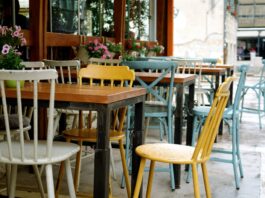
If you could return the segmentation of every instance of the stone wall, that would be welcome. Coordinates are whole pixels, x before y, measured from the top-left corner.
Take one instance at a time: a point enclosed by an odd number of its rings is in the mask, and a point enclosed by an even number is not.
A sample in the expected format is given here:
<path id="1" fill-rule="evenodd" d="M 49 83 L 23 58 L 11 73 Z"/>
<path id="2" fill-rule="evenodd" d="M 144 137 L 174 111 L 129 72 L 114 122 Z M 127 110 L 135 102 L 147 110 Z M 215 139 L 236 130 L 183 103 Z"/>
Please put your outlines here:
<path id="1" fill-rule="evenodd" d="M 178 13 L 174 20 L 174 56 L 187 57 L 193 57 L 224 58 L 224 47 L 225 35 L 229 36 L 229 44 L 227 49 L 229 53 L 227 53 L 229 61 L 234 61 L 236 57 L 236 32 L 237 26 L 233 27 L 237 24 L 235 18 L 231 20 L 230 17 L 225 17 L 224 14 L 224 1 L 200 0 L 190 0 L 188 4 L 186 0 L 180 0 L 175 2 L 175 9 L 178 10 Z M 225 23 L 224 20 L 228 19 L 229 21 Z M 228 25 L 228 28 L 225 28 L 225 25 Z M 233 42 L 230 42 L 232 38 Z"/>

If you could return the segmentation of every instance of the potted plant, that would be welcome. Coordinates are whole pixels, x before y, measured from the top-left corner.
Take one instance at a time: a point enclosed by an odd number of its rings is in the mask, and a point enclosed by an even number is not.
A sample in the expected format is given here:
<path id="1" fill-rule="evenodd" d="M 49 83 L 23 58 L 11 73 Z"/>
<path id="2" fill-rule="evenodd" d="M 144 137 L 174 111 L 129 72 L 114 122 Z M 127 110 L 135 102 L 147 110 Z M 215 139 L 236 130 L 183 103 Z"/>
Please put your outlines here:
<path id="1" fill-rule="evenodd" d="M 101 43 L 96 39 L 92 42 L 91 41 L 85 44 L 86 49 L 88 53 L 89 57 L 100 58 L 106 59 L 107 58 L 112 58 L 112 56 L 110 52 L 109 51 L 107 46 Z"/>
<path id="2" fill-rule="evenodd" d="M 116 43 L 111 42 L 107 41 L 106 44 L 107 47 L 109 51 L 112 55 L 112 58 L 117 58 L 121 55 L 122 51 L 122 44 L 121 42 L 116 44 Z"/>
<path id="3" fill-rule="evenodd" d="M 10 27 L 4 26 L 0 26 L 0 47 L 1 51 L 0 58 L 0 69 L 15 70 L 20 70 L 24 68 L 24 65 L 21 64 L 22 60 L 20 56 L 21 56 L 20 47 L 25 45 L 26 43 L 26 39 L 25 39 L 21 30 L 20 26 Z"/>

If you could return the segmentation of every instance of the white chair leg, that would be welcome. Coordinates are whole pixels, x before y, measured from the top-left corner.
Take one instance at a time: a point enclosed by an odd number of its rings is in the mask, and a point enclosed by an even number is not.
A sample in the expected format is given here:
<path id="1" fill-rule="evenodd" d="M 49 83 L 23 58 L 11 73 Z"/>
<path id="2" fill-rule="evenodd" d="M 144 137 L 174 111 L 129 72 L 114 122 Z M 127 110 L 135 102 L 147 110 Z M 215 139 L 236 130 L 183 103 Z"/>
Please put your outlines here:
<path id="1" fill-rule="evenodd" d="M 52 164 L 47 164 L 45 168 L 46 170 L 46 177 L 47 189 L 47 193 L 49 198 L 54 198 L 55 196 L 54 186 L 53 177 Z"/>
<path id="2" fill-rule="evenodd" d="M 111 142 L 109 142 L 110 156 L 111 168 L 113 176 L 113 179 L 116 180 L 117 180 L 116 172 L 115 167 L 114 159 L 113 155 L 113 151 L 112 147 Z"/>
<path id="3" fill-rule="evenodd" d="M 11 198 L 14 198 L 15 196 L 16 183 L 17 173 L 17 165 L 11 165 L 11 180 L 9 184 L 10 184 L 9 187 L 10 185 L 9 196 L 7 197 Z"/>
<path id="4" fill-rule="evenodd" d="M 45 198 L 45 195 L 43 187 L 41 178 L 39 170 L 37 166 L 38 165 L 33 165 L 33 167 L 35 174 L 38 185 L 41 195 L 42 198 Z"/>
<path id="5" fill-rule="evenodd" d="M 70 198 L 76 198 L 75 190 L 74 187 L 72 173 L 71 169 L 70 160 L 68 159 L 64 161 L 65 165 L 65 169 L 66 173 L 68 186 L 69 194 Z"/>

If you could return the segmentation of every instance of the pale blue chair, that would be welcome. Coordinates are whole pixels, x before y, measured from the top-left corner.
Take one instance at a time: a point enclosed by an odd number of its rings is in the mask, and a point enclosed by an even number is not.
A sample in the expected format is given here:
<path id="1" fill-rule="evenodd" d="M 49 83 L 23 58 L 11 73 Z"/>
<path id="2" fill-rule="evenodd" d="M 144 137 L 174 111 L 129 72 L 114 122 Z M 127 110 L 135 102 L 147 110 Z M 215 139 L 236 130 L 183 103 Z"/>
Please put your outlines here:
<path id="1" fill-rule="evenodd" d="M 232 141 L 232 149 L 213 149 L 213 152 L 227 154 L 231 155 L 231 159 L 227 159 L 219 157 L 212 157 L 211 160 L 228 163 L 231 163 L 233 166 L 235 183 L 238 190 L 240 187 L 240 177 L 243 178 L 243 170 L 241 161 L 239 143 L 240 145 L 239 134 L 239 121 L 240 109 L 239 111 L 240 103 L 240 99 L 242 95 L 245 82 L 246 78 L 246 73 L 248 69 L 248 65 L 243 65 L 239 67 L 240 76 L 234 100 L 232 105 L 226 108 L 223 117 L 224 122 L 228 124 L 231 137 Z M 201 128 L 209 112 L 210 108 L 209 106 L 198 106 L 193 109 L 194 119 L 192 145 L 194 145 L 197 134 L 198 135 Z M 190 169 L 187 178 L 187 182 L 189 182 L 190 178 Z M 239 170 L 239 175 L 238 173 Z"/>
<path id="2" fill-rule="evenodd" d="M 241 114 L 240 121 L 242 118 L 242 113 L 244 112 L 258 114 L 259 120 L 259 126 L 261 130 L 262 128 L 262 120 L 261 120 L 265 115 L 265 60 L 263 60 L 263 67 L 262 67 L 260 75 L 259 80 L 257 83 L 251 84 L 246 84 L 243 89 L 242 101 L 241 106 Z M 257 106 L 256 108 L 244 106 L 244 100 L 245 96 L 250 90 L 254 91 L 256 95 L 258 102 Z M 263 110 L 262 107 L 262 101 L 263 103 Z M 262 99 L 263 97 L 263 101 Z"/>
<path id="3" fill-rule="evenodd" d="M 145 118 L 153 118 L 159 120 L 160 137 L 167 133 L 167 141 L 172 144 L 174 140 L 173 135 L 173 114 L 174 108 L 172 105 L 173 96 L 174 80 L 174 76 L 176 69 L 176 64 L 171 61 L 159 61 L 153 60 L 151 61 L 133 61 L 123 62 L 122 65 L 125 65 L 136 71 L 154 72 L 158 72 L 159 76 L 153 82 L 149 83 L 146 82 L 138 76 L 136 74 L 136 82 L 142 87 L 146 88 L 147 94 L 151 95 L 153 101 L 146 101 L 144 109 L 144 114 Z M 131 112 L 129 107 L 128 111 L 127 122 L 126 145 L 126 159 L 130 171 L 130 154 L 129 149 L 130 141 L 130 135 L 129 128 L 131 124 L 129 112 Z M 175 184 L 172 164 L 170 164 L 168 168 L 160 168 L 155 171 L 163 171 L 170 172 L 171 184 L 171 189 L 174 190 L 175 188 Z M 170 82 L 166 84 L 161 83 L 161 81 L 166 75 L 170 75 Z"/>

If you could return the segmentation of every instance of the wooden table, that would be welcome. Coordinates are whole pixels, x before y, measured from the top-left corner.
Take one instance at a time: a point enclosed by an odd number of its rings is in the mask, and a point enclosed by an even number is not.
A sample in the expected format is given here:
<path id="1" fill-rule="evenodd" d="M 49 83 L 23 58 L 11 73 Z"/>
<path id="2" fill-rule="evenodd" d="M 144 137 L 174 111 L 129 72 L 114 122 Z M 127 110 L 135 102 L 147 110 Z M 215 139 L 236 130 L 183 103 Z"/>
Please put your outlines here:
<path id="1" fill-rule="evenodd" d="M 174 141 L 175 144 L 182 144 L 182 131 L 183 125 L 182 127 L 183 119 L 183 108 L 184 102 L 183 97 L 185 93 L 184 92 L 184 88 L 188 86 L 189 90 L 188 105 L 188 112 L 192 112 L 194 105 L 194 93 L 195 79 L 195 75 L 191 74 L 175 74 L 174 81 L 176 89 L 176 102 L 175 100 L 176 108 L 174 114 L 175 118 L 175 122 Z M 158 73 L 140 72 L 135 72 L 136 76 L 140 77 L 144 82 L 150 83 L 157 79 L 159 75 Z M 186 143 L 187 145 L 191 145 L 192 134 L 193 130 L 193 118 L 192 113 L 188 113 L 187 122 L 187 128 Z M 176 188 L 180 188 L 181 165 L 174 165 L 175 186 Z M 170 75 L 167 75 L 163 80 L 162 78 L 161 83 L 169 83 L 170 81 Z"/>
<path id="2" fill-rule="evenodd" d="M 142 144 L 143 136 L 143 103 L 145 99 L 146 90 L 143 88 L 133 88 L 117 87 L 113 88 L 105 87 L 92 87 L 81 85 L 58 84 L 55 88 L 56 91 L 55 96 L 55 108 L 66 108 L 80 110 L 92 110 L 98 112 L 97 124 L 98 130 L 97 144 L 96 144 L 94 164 L 94 188 L 93 197 L 106 198 L 109 196 L 109 176 L 110 162 L 109 139 L 109 134 L 111 114 L 112 110 L 120 107 L 135 104 L 135 120 L 132 151 L 134 151 L 137 146 Z M 39 87 L 39 106 L 47 107 L 49 100 L 49 83 L 41 83 Z M 133 172 L 131 180 L 133 190 L 134 188 L 140 162 L 140 158 L 133 152 L 133 163 L 132 172 Z M 22 97 L 26 103 L 28 98 L 32 98 L 32 92 L 33 88 L 32 84 L 28 83 L 22 89 Z M 7 91 L 8 102 L 12 102 L 13 98 L 16 98 L 14 88 Z"/>

